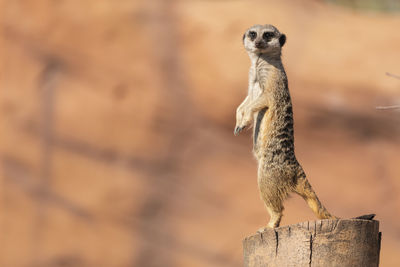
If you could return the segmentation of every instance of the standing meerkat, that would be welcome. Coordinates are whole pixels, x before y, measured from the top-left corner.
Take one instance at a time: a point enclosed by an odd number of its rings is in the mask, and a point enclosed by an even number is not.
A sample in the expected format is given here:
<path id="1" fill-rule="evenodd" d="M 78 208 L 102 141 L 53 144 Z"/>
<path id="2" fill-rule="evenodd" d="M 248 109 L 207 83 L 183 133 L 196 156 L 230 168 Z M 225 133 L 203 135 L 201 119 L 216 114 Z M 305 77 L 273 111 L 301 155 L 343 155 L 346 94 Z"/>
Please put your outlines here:
<path id="1" fill-rule="evenodd" d="M 246 31 L 243 37 L 243 43 L 251 61 L 251 67 L 249 73 L 248 95 L 236 110 L 236 123 L 234 134 L 238 135 L 243 129 L 251 125 L 254 120 L 253 141 L 253 153 L 258 162 L 258 186 L 263 200 L 270 215 L 270 220 L 267 227 L 274 228 L 279 226 L 284 208 L 283 202 L 292 191 L 303 197 L 318 218 L 323 219 L 329 219 L 334 218 L 321 203 L 310 185 L 302 168 L 295 157 L 294 146 L 293 113 L 287 78 L 281 59 L 281 50 L 286 41 L 286 36 L 279 32 L 273 25 L 254 25 Z"/>

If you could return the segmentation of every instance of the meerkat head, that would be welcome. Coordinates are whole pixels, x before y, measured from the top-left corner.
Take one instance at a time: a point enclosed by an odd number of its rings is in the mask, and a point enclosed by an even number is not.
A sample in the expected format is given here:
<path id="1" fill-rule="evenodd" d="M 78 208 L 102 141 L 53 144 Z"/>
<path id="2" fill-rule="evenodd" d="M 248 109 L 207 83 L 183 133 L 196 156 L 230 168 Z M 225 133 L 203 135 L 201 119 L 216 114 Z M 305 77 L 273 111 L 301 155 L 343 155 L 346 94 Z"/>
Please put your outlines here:
<path id="1" fill-rule="evenodd" d="M 271 55 L 280 55 L 282 48 L 286 41 L 286 36 L 278 31 L 278 29 L 271 25 L 268 24 L 264 25 L 255 25 L 251 27 L 244 33 L 243 38 L 243 43 L 246 50 L 250 53 Z"/>

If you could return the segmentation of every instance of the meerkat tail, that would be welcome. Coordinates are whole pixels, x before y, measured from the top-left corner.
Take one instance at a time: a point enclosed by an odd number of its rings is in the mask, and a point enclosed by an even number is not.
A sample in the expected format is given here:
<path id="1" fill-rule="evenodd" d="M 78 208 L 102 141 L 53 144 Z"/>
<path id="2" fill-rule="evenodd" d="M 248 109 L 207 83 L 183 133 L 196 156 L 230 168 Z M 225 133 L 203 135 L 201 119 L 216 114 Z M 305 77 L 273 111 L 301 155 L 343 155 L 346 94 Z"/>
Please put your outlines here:
<path id="1" fill-rule="evenodd" d="M 377 215 L 375 214 L 366 214 L 368 215 L 363 215 L 353 218 L 354 219 L 370 220 L 374 220 L 372 219 Z"/>
<path id="2" fill-rule="evenodd" d="M 301 196 L 302 196 L 312 210 L 319 219 L 336 219 L 337 217 L 330 214 L 328 211 L 322 204 L 306 178 L 304 174 L 298 178 L 296 187 L 295 188 L 295 192 Z"/>

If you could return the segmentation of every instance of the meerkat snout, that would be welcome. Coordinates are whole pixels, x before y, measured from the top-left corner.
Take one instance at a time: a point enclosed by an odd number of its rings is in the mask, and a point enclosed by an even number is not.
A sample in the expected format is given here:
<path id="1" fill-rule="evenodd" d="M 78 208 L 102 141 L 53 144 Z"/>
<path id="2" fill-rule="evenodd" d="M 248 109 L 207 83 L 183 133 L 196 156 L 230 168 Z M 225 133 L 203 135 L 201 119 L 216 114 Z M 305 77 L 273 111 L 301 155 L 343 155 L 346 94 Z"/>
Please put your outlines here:
<path id="1" fill-rule="evenodd" d="M 266 48 L 266 43 L 262 40 L 258 40 L 260 41 L 255 42 L 255 47 L 259 49 L 263 49 Z"/>

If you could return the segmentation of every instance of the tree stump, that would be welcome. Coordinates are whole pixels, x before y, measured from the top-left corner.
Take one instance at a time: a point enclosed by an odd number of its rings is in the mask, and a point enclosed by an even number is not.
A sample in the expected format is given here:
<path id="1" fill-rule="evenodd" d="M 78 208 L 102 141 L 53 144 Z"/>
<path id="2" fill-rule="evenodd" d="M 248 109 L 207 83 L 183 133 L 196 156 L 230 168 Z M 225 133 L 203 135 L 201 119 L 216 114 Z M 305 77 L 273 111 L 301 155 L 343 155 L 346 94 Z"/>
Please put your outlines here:
<path id="1" fill-rule="evenodd" d="M 379 261 L 381 234 L 379 231 L 379 221 L 373 220 L 351 219 L 340 219 L 336 220 L 323 220 L 304 222 L 297 224 L 272 229 L 268 229 L 261 233 L 245 238 L 243 242 L 244 250 L 244 267 L 287 266 L 338 266 L 345 267 L 349 266 L 375 267 L 379 265 Z"/>

